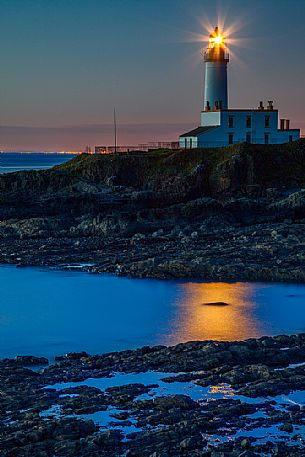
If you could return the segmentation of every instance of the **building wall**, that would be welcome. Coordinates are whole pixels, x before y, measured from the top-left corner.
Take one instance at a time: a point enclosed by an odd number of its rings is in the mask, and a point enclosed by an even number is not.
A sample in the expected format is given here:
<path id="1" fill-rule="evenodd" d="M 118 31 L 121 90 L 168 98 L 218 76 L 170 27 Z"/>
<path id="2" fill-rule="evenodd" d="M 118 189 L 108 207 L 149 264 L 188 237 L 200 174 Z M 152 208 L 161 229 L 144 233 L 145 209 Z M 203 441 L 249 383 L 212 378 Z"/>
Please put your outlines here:
<path id="1" fill-rule="evenodd" d="M 221 111 L 210 111 L 206 112 L 205 111 L 201 112 L 201 126 L 219 126 L 221 123 Z"/>
<path id="2" fill-rule="evenodd" d="M 223 110 L 221 111 L 201 112 L 201 126 L 205 126 L 218 125 L 218 128 L 208 131 L 197 137 L 184 137 L 180 138 L 180 147 L 184 148 L 207 147 L 220 147 L 248 141 L 255 144 L 279 144 L 300 139 L 300 130 L 278 130 L 278 110 Z M 269 127 L 264 123 L 267 115 L 269 118 Z M 250 118 L 250 125 L 247 126 L 247 118 Z M 234 123 L 230 125 L 230 116 Z"/>
<path id="3" fill-rule="evenodd" d="M 200 147 L 199 144 L 199 140 L 198 142 L 199 137 L 180 137 L 179 140 L 179 144 L 180 148 L 190 149 Z"/>
<path id="4" fill-rule="evenodd" d="M 269 111 L 265 110 L 264 111 L 250 110 L 221 111 L 221 120 L 222 132 L 225 137 L 225 141 L 227 141 L 229 133 L 233 134 L 233 143 L 239 143 L 247 141 L 247 133 L 252 136 L 250 142 L 254 143 L 265 144 L 265 134 L 269 134 L 269 143 L 278 143 L 278 137 L 277 133 L 278 125 L 278 110 Z M 233 127 L 230 129 L 229 120 L 230 116 L 233 120 Z M 265 127 L 265 120 L 268 116 L 269 120 L 269 127 Z M 250 118 L 251 122 L 251 126 L 247 128 L 247 118 Z"/>

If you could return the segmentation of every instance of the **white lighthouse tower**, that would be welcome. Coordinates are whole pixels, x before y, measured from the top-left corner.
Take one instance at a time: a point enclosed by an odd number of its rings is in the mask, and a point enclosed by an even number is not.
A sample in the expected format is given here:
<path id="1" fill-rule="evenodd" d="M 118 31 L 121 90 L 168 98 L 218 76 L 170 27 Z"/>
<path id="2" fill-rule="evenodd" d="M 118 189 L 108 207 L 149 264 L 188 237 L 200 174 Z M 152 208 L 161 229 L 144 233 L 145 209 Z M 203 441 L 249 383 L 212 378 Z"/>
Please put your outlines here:
<path id="1" fill-rule="evenodd" d="M 229 61 L 229 56 L 224 37 L 219 28 L 215 27 L 214 31 L 210 34 L 207 47 L 202 54 L 204 59 L 205 67 L 205 74 L 203 107 L 200 117 L 200 126 L 179 136 L 180 147 L 186 149 L 198 148 L 221 147 L 244 142 L 256 144 L 279 144 L 294 141 L 300 139 L 300 129 L 290 129 L 290 121 L 286 119 L 279 119 L 278 110 L 273 108 L 273 101 L 269 100 L 266 106 L 260 100 L 258 108 L 229 109 L 228 104 L 227 66 Z"/>
<path id="2" fill-rule="evenodd" d="M 208 111 L 211 109 L 228 109 L 228 95 L 227 72 L 227 65 L 229 61 L 229 55 L 226 49 L 223 36 L 219 33 L 219 28 L 215 27 L 214 31 L 210 34 L 207 48 L 203 54 L 205 66 L 204 104 L 203 102 L 204 110 Z"/>

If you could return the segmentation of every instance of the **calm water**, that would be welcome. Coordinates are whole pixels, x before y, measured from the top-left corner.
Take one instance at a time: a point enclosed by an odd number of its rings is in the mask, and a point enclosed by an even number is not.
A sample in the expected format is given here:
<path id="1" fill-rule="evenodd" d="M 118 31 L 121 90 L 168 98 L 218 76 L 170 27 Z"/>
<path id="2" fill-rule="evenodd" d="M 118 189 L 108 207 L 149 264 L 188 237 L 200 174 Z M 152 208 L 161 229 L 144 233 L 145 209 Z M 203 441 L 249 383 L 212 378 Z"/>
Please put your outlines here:
<path id="1" fill-rule="evenodd" d="M 46 153 L 0 153 L 0 173 L 6 173 L 30 169 L 47 169 L 53 166 L 61 164 L 73 158 L 75 156 L 70 154 Z"/>
<path id="2" fill-rule="evenodd" d="M 230 340 L 285 333 L 305 332 L 305 285 L 253 283 L 205 283 L 131 279 L 74 272 L 0 266 L 0 357 L 22 354 L 44 355 L 50 357 L 70 351 L 87 350 L 90 354 L 156 344 L 173 344 L 187 340 L 210 339 Z M 205 306 L 205 302 L 227 302 L 230 306 Z"/>

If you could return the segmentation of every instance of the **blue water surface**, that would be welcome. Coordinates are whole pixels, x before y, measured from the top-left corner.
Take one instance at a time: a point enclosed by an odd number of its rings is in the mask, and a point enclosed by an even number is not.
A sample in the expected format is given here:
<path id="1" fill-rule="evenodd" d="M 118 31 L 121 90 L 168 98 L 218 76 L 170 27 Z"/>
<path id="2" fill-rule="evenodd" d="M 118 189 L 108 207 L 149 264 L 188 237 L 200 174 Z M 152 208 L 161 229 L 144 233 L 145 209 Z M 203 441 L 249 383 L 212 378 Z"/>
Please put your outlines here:
<path id="1" fill-rule="evenodd" d="M 134 348 L 146 345 L 164 344 L 169 345 L 184 341 L 213 339 L 220 340 L 238 340 L 265 335 L 290 334 L 305 331 L 305 285 L 256 283 L 223 283 L 132 279 L 80 272 L 33 268 L 17 268 L 13 266 L 0 266 L 0 357 L 10 357 L 20 354 L 44 355 L 50 358 L 71 351 L 86 351 L 90 353 L 97 353 Z M 227 306 L 207 305 L 219 301 L 227 302 Z"/>

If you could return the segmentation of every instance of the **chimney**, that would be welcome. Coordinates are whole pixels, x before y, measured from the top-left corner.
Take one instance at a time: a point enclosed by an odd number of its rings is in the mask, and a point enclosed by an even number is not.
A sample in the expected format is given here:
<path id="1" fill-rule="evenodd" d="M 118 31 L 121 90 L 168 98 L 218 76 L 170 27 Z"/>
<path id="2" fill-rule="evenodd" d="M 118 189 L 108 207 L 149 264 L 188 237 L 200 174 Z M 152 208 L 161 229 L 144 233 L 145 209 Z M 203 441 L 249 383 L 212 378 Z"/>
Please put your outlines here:
<path id="1" fill-rule="evenodd" d="M 285 120 L 285 129 L 288 130 L 290 129 L 290 120 Z"/>
<path id="2" fill-rule="evenodd" d="M 268 104 L 267 109 L 269 110 L 273 110 L 273 101 L 271 100 L 267 102 L 269 103 Z"/>
<path id="3" fill-rule="evenodd" d="M 264 110 L 263 101 L 261 101 L 260 100 L 258 109 L 260 110 Z"/>
<path id="4" fill-rule="evenodd" d="M 280 130 L 284 130 L 285 128 L 285 119 L 280 119 Z"/>

